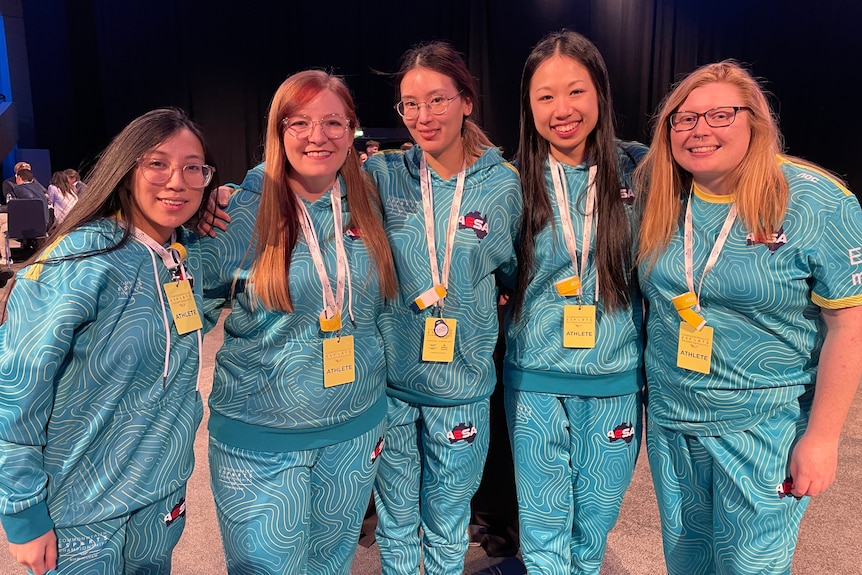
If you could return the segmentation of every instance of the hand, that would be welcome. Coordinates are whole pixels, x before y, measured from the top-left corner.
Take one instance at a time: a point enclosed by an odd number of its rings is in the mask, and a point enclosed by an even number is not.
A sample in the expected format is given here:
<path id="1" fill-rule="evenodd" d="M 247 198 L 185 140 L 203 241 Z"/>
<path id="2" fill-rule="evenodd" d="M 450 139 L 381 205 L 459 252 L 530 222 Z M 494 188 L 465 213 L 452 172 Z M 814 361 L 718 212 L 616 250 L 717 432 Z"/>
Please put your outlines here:
<path id="1" fill-rule="evenodd" d="M 206 236 L 215 237 L 217 228 L 226 231 L 230 218 L 223 209 L 227 206 L 232 190 L 229 186 L 220 186 L 211 194 L 204 213 L 198 223 L 196 229 L 199 236 Z"/>
<path id="2" fill-rule="evenodd" d="M 54 531 L 52 530 L 43 535 L 26 543 L 20 544 L 9 543 L 9 549 L 12 556 L 18 563 L 29 569 L 36 575 L 43 575 L 48 570 L 52 570 L 57 568 L 57 539 Z"/>
<path id="3" fill-rule="evenodd" d="M 798 497 L 805 496 L 816 496 L 823 492 L 835 481 L 838 458 L 838 442 L 820 440 L 805 433 L 793 449 L 790 461 L 790 473 L 793 480 L 792 494 Z"/>

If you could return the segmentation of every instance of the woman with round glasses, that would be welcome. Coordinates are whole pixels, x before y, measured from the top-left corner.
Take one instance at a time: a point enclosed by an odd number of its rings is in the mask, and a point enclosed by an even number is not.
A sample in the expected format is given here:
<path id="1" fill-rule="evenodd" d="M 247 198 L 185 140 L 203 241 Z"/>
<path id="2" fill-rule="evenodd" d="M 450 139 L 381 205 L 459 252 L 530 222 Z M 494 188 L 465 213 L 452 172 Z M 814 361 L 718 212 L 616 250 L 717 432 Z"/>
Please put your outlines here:
<path id="1" fill-rule="evenodd" d="M 523 559 L 529 574 L 599 574 L 610 530 L 614 526 L 639 453 L 642 424 L 643 351 L 642 306 L 633 267 L 635 223 L 631 178 L 637 161 L 647 151 L 643 145 L 616 140 L 609 76 L 603 58 L 594 44 L 576 32 L 564 30 L 546 35 L 527 57 L 522 76 L 519 167 L 524 198 L 524 214 L 519 238 L 517 284 L 510 303 L 504 376 L 507 419 L 512 439 Z"/>
<path id="2" fill-rule="evenodd" d="M 265 163 L 251 169 L 226 208 L 232 222 L 226 231 L 203 241 L 205 293 L 216 305 L 233 298 L 232 312 L 225 320 L 225 341 L 216 358 L 209 419 L 211 480 L 228 571 L 233 575 L 285 574 L 348 575 L 383 444 L 386 366 L 378 320 L 386 299 L 395 297 L 396 287 L 392 258 L 380 218 L 379 198 L 352 149 L 357 119 L 351 95 L 343 81 L 322 71 L 304 71 L 287 78 L 273 96 L 267 121 Z"/>
<path id="3" fill-rule="evenodd" d="M 376 183 L 383 202 L 386 230 L 392 249 L 399 280 L 399 296 L 381 317 L 388 367 L 388 424 L 374 496 L 379 520 L 376 534 L 384 575 L 418 573 L 422 556 L 426 575 L 460 574 L 464 568 L 471 497 L 479 485 L 488 448 L 489 399 L 496 382 L 493 354 L 498 334 L 496 272 L 514 272 L 514 243 L 521 206 L 517 173 L 470 118 L 478 97 L 475 83 L 459 54 L 447 43 L 434 42 L 413 48 L 404 55 L 397 78 L 398 111 L 416 144 L 408 151 L 388 151 L 370 156 L 364 165 Z"/>
<path id="4" fill-rule="evenodd" d="M 35 575 L 54 569 L 63 574 L 116 573 L 170 573 L 172 552 L 184 528 L 186 484 L 194 465 L 193 442 L 203 411 L 199 392 L 201 333 L 201 287 L 191 279 L 201 274 L 197 236 L 180 226 L 196 214 L 212 186 L 213 170 L 200 129 L 179 109 L 159 109 L 135 119 L 109 144 L 90 174 L 88 191 L 54 233 L 51 244 L 31 259 L 12 287 L 0 332 L 0 370 L 4 374 L 0 392 L 0 518 L 14 558 Z"/>
<path id="5" fill-rule="evenodd" d="M 840 432 L 862 374 L 862 281 L 862 211 L 857 200 L 836 177 L 805 161 L 782 154 L 780 133 L 762 90 L 745 69 L 728 60 L 697 69 L 674 88 L 660 108 L 652 145 L 636 176 L 646 195 L 639 241 L 640 282 L 648 302 L 646 368 L 648 383 L 648 452 L 660 511 L 666 562 L 669 575 L 701 573 L 778 575 L 790 573 L 799 524 L 810 498 L 824 491 L 835 479 Z"/>

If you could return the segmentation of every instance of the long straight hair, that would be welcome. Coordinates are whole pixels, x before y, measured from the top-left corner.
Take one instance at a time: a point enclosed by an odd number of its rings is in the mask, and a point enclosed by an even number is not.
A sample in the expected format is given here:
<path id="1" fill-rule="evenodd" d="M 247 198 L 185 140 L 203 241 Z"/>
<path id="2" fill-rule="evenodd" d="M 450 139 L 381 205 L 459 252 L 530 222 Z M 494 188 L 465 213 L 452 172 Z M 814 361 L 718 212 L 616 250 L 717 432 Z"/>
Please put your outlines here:
<path id="1" fill-rule="evenodd" d="M 442 41 L 433 41 L 414 46 L 402 56 L 399 70 L 395 76 L 397 101 L 401 99 L 401 82 L 407 73 L 417 68 L 425 68 L 449 77 L 453 82 L 464 100 L 473 104 L 473 111 L 464 117 L 461 129 L 461 137 L 465 159 L 476 159 L 482 155 L 483 150 L 494 146 L 473 118 L 473 112 L 478 108 L 478 90 L 475 81 L 462 57 L 449 43 Z"/>
<path id="2" fill-rule="evenodd" d="M 262 195 L 254 230 L 255 254 L 249 278 L 255 294 L 265 307 L 279 311 L 292 312 L 293 308 L 289 286 L 289 274 L 292 252 L 297 242 L 299 231 L 299 200 L 288 182 L 289 165 L 284 147 L 282 119 L 289 116 L 326 90 L 336 95 L 343 104 L 352 130 L 359 125 L 351 93 L 342 79 L 320 70 L 308 70 L 290 76 L 283 82 L 274 95 L 269 111 L 265 141 L 265 170 Z M 369 176 L 362 171 L 356 153 L 349 153 L 339 172 L 345 183 L 351 223 L 358 228 L 376 266 L 382 295 L 390 299 L 395 297 L 397 288 L 391 251 L 381 221 L 382 207 L 376 190 Z"/>
<path id="3" fill-rule="evenodd" d="M 610 311 L 622 308 L 631 301 L 632 232 L 620 191 L 614 117 L 609 78 L 604 60 L 595 45 L 582 35 L 566 30 L 548 34 L 535 46 L 525 62 L 521 82 L 520 136 L 518 156 L 523 200 L 523 215 L 520 231 L 520 240 L 516 246 L 518 258 L 518 273 L 515 291 L 511 301 L 514 318 L 519 319 L 525 293 L 534 276 L 535 256 L 535 238 L 553 219 L 553 209 L 547 188 L 544 166 L 550 151 L 549 142 L 539 134 L 536 128 L 531 106 L 530 89 L 532 79 L 539 66 L 550 58 L 557 55 L 574 59 L 587 69 L 598 96 L 598 119 L 596 127 L 587 137 L 585 159 L 597 166 L 596 181 L 596 211 L 599 216 L 599 224 L 596 229 L 596 243 L 595 258 L 598 280 L 604 289 L 602 299 L 605 309 Z"/>
<path id="4" fill-rule="evenodd" d="M 138 158 L 167 140 L 181 130 L 188 129 L 199 141 L 203 149 L 205 161 L 208 165 L 215 166 L 205 139 L 199 127 L 179 108 L 161 108 L 146 113 L 129 123 L 110 143 L 102 153 L 87 179 L 87 193 L 80 197 L 74 208 L 52 234 L 55 238 L 101 218 L 118 218 L 133 223 L 134 203 L 132 184 Z M 118 243 L 106 249 L 83 253 L 67 259 L 75 259 L 116 250 L 124 246 L 131 239 L 131 230 L 127 227 Z M 204 190 L 202 202 L 196 217 L 205 213 L 209 195 L 218 184 L 215 176 Z"/>
<path id="5" fill-rule="evenodd" d="M 638 262 L 648 264 L 645 269 L 650 270 L 656 259 L 666 248 L 678 228 L 681 216 L 681 196 L 691 188 L 693 176 L 681 167 L 673 157 L 671 143 L 670 114 L 675 113 L 694 90 L 712 83 L 727 83 L 737 88 L 742 98 L 739 104 L 749 108 L 748 118 L 751 134 L 748 150 L 740 163 L 728 176 L 729 188 L 733 192 L 740 217 L 749 231 L 760 237 L 770 234 L 781 226 L 789 198 L 789 187 L 781 171 L 777 157 L 782 151 L 782 137 L 763 90 L 749 72 L 732 59 L 703 66 L 679 82 L 665 98 L 655 119 L 654 135 L 649 151 L 635 173 L 636 188 L 640 191 L 643 215 L 640 229 Z"/>
<path id="6" fill-rule="evenodd" d="M 215 166 L 205 139 L 199 127 L 179 108 L 161 108 L 146 113 L 130 122 L 109 144 L 100 156 L 87 179 L 87 193 L 80 197 L 74 208 L 52 233 L 52 237 L 59 238 L 80 227 L 102 218 L 118 219 L 135 224 L 133 217 L 135 204 L 132 187 L 138 158 L 167 140 L 181 130 L 188 129 L 200 142 L 204 152 L 205 163 Z M 45 252 L 51 245 L 38 252 L 25 263 L 49 263 L 55 261 L 77 260 L 115 251 L 125 246 L 131 239 L 131 226 L 126 226 L 118 242 L 103 249 L 92 250 L 58 258 L 44 258 Z M 214 177 L 204 190 L 201 205 L 195 217 L 201 217 L 205 212 L 209 196 L 218 183 Z M 14 280 L 8 284 L 8 292 L 14 287 Z M 5 301 L 1 315 L 5 319 Z"/>

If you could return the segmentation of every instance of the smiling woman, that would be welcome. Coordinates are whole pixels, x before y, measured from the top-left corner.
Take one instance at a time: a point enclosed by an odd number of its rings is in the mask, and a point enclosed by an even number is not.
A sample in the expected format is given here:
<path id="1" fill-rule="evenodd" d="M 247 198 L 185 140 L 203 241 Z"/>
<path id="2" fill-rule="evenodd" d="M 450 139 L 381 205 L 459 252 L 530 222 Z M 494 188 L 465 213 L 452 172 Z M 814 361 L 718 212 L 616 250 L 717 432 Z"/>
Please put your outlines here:
<path id="1" fill-rule="evenodd" d="M 678 83 L 659 109 L 652 146 L 636 176 L 645 195 L 639 257 L 641 285 L 648 300 L 646 366 L 649 393 L 647 446 L 662 522 L 662 536 L 669 575 L 681 575 L 696 572 L 789 574 L 800 521 L 811 499 L 826 490 L 835 479 L 841 429 L 862 375 L 862 285 L 853 279 L 862 271 L 862 262 L 852 254 L 862 241 L 862 208 L 842 182 L 813 164 L 782 154 L 780 133 L 762 90 L 749 72 L 732 60 L 703 66 Z"/>
<path id="2" fill-rule="evenodd" d="M 492 356 L 498 335 L 496 274 L 508 277 L 514 270 L 514 243 L 521 207 L 517 173 L 471 119 L 478 96 L 476 85 L 460 55 L 445 42 L 432 42 L 408 50 L 397 75 L 398 91 L 396 109 L 417 145 L 406 151 L 387 151 L 370 156 L 363 166 L 378 185 L 386 218 L 386 228 L 399 274 L 399 297 L 380 317 L 388 368 L 388 427 L 375 490 L 379 520 L 376 532 L 384 575 L 419 572 L 422 561 L 427 575 L 455 575 L 463 572 L 471 500 L 481 478 L 489 441 L 489 398 L 497 380 Z"/>
<path id="3" fill-rule="evenodd" d="M 0 328 L 0 371 L 11 376 L 0 389 L 0 516 L 14 559 L 38 575 L 51 568 L 67 574 L 170 571 L 172 551 L 185 527 L 185 488 L 194 463 L 193 439 L 204 412 L 197 389 L 202 332 L 200 283 L 190 279 L 201 274 L 199 245 L 196 236 L 181 226 L 198 211 L 214 173 L 200 130 L 181 110 L 161 108 L 133 120 L 107 147 L 90 175 L 88 189 L 57 230 L 50 245 L 32 258 L 19 274 L 9 297 L 6 320 Z"/>
<path id="4" fill-rule="evenodd" d="M 208 297 L 208 314 L 217 319 L 220 306 L 233 298 L 232 310 L 225 322 L 227 337 L 217 356 L 210 405 L 210 466 L 213 491 L 228 571 L 233 574 L 273 574 L 346 575 L 350 569 L 378 463 L 385 415 L 385 361 L 378 321 L 386 299 L 396 296 L 392 258 L 383 230 L 377 193 L 352 150 L 354 129 L 358 123 L 352 99 L 344 81 L 321 71 L 304 71 L 287 78 L 274 95 L 267 122 L 265 163 L 251 169 L 226 206 L 232 220 L 226 231 L 204 240 L 205 293 Z"/>

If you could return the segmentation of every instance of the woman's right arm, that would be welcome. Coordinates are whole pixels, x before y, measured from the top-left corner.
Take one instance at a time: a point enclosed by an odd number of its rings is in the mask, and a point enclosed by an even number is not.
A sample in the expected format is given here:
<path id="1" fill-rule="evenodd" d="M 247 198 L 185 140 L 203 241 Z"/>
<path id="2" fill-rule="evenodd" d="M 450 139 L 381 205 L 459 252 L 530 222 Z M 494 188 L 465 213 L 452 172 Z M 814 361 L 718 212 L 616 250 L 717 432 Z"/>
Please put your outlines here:
<path id="1" fill-rule="evenodd" d="M 17 560 L 39 574 L 56 563 L 56 543 L 46 501 L 48 478 L 42 463 L 42 455 L 47 442 L 47 427 L 55 402 L 55 377 L 72 347 L 77 328 L 87 320 L 87 309 L 95 309 L 97 299 L 74 290 L 52 285 L 51 281 L 37 281 L 29 277 L 36 266 L 31 266 L 26 274 L 18 280 L 9 297 L 6 322 L 0 328 L 0 371 L 4 376 L 4 384 L 0 386 L 0 518 L 10 544 L 10 550 Z"/>

